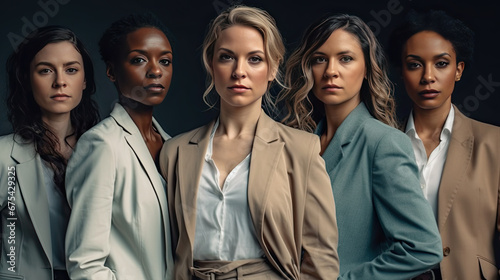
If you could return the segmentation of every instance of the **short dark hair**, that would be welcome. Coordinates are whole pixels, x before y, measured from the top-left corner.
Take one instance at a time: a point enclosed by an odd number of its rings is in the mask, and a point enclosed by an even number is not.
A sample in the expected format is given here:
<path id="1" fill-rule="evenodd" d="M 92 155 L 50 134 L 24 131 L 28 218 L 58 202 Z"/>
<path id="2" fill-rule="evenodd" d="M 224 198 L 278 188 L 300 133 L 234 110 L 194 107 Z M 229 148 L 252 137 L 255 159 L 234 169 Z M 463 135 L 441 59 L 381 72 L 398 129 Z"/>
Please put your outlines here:
<path id="1" fill-rule="evenodd" d="M 103 62 L 116 62 L 120 53 L 119 50 L 126 42 L 127 35 L 141 28 L 155 28 L 163 32 L 172 45 L 171 37 L 172 37 L 165 25 L 151 12 L 146 12 L 142 13 L 134 13 L 126 16 L 112 23 L 110 27 L 104 32 L 99 42 L 99 49 Z"/>
<path id="2" fill-rule="evenodd" d="M 474 38 L 474 32 L 470 29 L 461 21 L 452 17 L 445 12 L 440 10 L 432 10 L 425 12 L 419 12 L 411 10 L 403 23 L 394 30 L 390 36 L 388 50 L 389 58 L 392 64 L 400 69 L 402 50 L 408 39 L 418 32 L 425 31 L 432 31 L 437 33 L 447 40 L 450 41 L 456 53 L 457 59 L 457 63 L 462 61 L 467 64 L 471 63 L 473 58 Z"/>

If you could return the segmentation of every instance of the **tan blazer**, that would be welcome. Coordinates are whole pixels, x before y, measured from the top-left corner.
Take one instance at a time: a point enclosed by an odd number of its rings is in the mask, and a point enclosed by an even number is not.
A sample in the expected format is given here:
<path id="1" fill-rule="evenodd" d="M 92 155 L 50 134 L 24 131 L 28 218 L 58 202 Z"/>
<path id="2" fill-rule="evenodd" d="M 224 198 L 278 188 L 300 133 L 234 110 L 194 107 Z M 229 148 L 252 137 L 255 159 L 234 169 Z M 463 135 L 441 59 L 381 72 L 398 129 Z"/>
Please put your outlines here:
<path id="1" fill-rule="evenodd" d="M 336 250 L 338 237 L 334 203 L 329 177 L 325 170 L 324 162 L 319 154 L 319 140 L 317 136 L 287 127 L 277 123 L 262 112 L 257 127 L 251 154 L 248 191 L 248 205 L 259 242 L 270 264 L 286 279 L 336 279 L 339 271 L 338 255 Z M 165 143 L 160 158 L 162 174 L 167 181 L 167 192 L 171 216 L 173 249 L 175 247 L 175 280 L 191 279 L 190 267 L 193 266 L 193 248 L 195 232 L 197 191 L 210 135 L 214 122 L 176 137 Z"/>
<path id="2" fill-rule="evenodd" d="M 500 128 L 479 122 L 466 117 L 455 107 L 455 116 L 451 139 L 440 185 L 438 203 L 438 225 L 442 239 L 444 257 L 441 263 L 442 278 L 446 280 L 462 279 L 466 280 L 485 279 L 499 279 L 500 249 L 500 218 L 499 214 L 500 174 Z"/>
<path id="3" fill-rule="evenodd" d="M 53 280 L 52 247 L 51 230 L 66 230 L 64 229 L 51 229 L 50 225 L 49 204 L 47 197 L 41 158 L 36 152 L 32 143 L 28 143 L 20 137 L 12 134 L 0 137 L 0 149 L 2 153 L 0 160 L 0 210 L 1 226 L 0 231 L 1 235 L 0 276 L 2 280 L 26 279 Z M 15 188 L 9 188 L 9 177 L 15 177 Z"/>

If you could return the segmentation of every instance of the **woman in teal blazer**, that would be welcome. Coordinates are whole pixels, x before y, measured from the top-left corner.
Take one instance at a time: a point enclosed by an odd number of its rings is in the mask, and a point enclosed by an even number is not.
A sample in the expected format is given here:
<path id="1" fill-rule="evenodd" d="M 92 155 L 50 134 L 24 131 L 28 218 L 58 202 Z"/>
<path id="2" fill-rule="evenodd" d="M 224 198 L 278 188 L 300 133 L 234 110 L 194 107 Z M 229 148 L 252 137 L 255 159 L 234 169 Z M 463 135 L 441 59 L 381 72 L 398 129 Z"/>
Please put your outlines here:
<path id="1" fill-rule="evenodd" d="M 7 61 L 9 88 L 7 106 L 14 133 L 0 137 L 0 215 L 1 219 L 0 260 L 0 280 L 19 279 L 37 279 L 42 280 L 67 279 L 64 249 L 64 239 L 70 211 L 66 201 L 64 182 L 66 163 L 81 135 L 99 120 L 98 110 L 91 98 L 95 91 L 93 67 L 90 57 L 83 45 L 71 30 L 58 26 L 48 26 L 36 30 L 29 34 Z"/>
<path id="2" fill-rule="evenodd" d="M 419 188 L 418 173 L 410 143 L 405 135 L 395 128 L 394 103 L 391 95 L 390 84 L 384 69 L 385 61 L 381 48 L 367 25 L 358 16 L 338 15 L 323 19 L 309 28 L 299 48 L 290 57 L 287 65 L 286 82 L 289 87 L 280 98 L 286 99 L 290 113 L 285 120 L 289 125 L 314 132 L 320 136 L 322 153 L 331 181 L 336 205 L 339 240 L 340 279 L 409 279 L 437 264 L 442 259 L 441 242 L 431 209 Z"/>

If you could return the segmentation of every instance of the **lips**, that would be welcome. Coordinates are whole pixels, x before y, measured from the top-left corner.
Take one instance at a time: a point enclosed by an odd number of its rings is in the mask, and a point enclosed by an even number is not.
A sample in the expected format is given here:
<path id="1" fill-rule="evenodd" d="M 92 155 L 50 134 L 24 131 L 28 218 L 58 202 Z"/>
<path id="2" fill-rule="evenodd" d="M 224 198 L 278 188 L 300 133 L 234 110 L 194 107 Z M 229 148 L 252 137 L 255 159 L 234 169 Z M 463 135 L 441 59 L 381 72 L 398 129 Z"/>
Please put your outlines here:
<path id="1" fill-rule="evenodd" d="M 164 90 L 164 86 L 161 84 L 151 84 L 144 87 L 144 89 L 148 91 L 155 92 L 162 92 Z"/>
<path id="2" fill-rule="evenodd" d="M 439 95 L 440 91 L 433 89 L 427 89 L 420 91 L 418 94 L 422 97 L 427 99 L 431 99 L 434 98 Z"/>
<path id="3" fill-rule="evenodd" d="M 63 93 L 60 93 L 50 96 L 51 99 L 57 101 L 63 101 L 68 99 L 71 98 L 69 95 Z"/>
<path id="4" fill-rule="evenodd" d="M 327 91 L 332 92 L 342 89 L 343 88 L 335 84 L 328 84 L 321 88 Z"/>
<path id="5" fill-rule="evenodd" d="M 228 87 L 228 88 L 234 92 L 238 93 L 242 93 L 250 89 L 250 88 L 247 87 L 243 85 L 235 85 Z"/>

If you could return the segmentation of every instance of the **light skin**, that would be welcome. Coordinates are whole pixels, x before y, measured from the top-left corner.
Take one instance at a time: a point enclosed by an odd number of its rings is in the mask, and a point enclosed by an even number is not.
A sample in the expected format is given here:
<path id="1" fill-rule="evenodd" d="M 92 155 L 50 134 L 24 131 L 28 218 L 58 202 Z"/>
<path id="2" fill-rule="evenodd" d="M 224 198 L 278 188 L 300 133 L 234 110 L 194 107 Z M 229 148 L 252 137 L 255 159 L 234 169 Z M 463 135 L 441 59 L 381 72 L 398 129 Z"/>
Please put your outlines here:
<path id="1" fill-rule="evenodd" d="M 152 121 L 153 107 L 163 102 L 170 86 L 173 68 L 172 67 L 172 49 L 168 39 L 163 32 L 155 28 L 140 28 L 132 32 L 127 35 L 126 43 L 120 51 L 121 55 L 118 62 L 109 62 L 107 66 L 107 73 L 110 80 L 115 83 L 120 93 L 120 102 L 139 129 L 148 148 L 153 159 L 157 162 L 158 158 L 159 152 L 163 144 L 163 139 L 153 126 Z"/>
<path id="2" fill-rule="evenodd" d="M 361 102 L 360 91 L 363 81 L 366 75 L 365 59 L 358 39 L 350 33 L 342 29 L 338 29 L 333 32 L 325 43 L 314 52 L 311 57 L 311 66 L 314 82 L 312 90 L 314 94 L 324 105 L 327 125 L 325 131 L 321 136 L 321 154 L 323 154 L 338 128 L 351 111 Z"/>
<path id="3" fill-rule="evenodd" d="M 36 103 L 40 106 L 43 122 L 47 124 L 58 139 L 59 145 L 58 150 L 67 160 L 72 152 L 72 147 L 76 142 L 76 135 L 65 138 L 73 133 L 73 128 L 71 124 L 70 117 L 71 111 L 81 102 L 83 91 L 86 87 L 84 67 L 82 56 L 76 49 L 73 44 L 67 41 L 48 44 L 37 53 L 30 64 L 30 84 L 33 94 Z"/>
<path id="4" fill-rule="evenodd" d="M 269 64 L 265 55 L 265 48 L 262 36 L 256 29 L 247 26 L 235 25 L 222 31 L 214 46 L 214 53 L 211 65 L 216 90 L 220 97 L 220 109 L 219 124 L 213 140 L 213 159 L 220 173 L 219 184 L 222 190 L 227 175 L 251 152 L 256 127 L 261 111 L 262 98 L 268 87 L 268 83 L 274 79 L 276 72 L 269 69 Z"/>
<path id="5" fill-rule="evenodd" d="M 465 66 L 464 62 L 457 62 L 456 53 L 451 42 L 447 40 L 437 33 L 432 31 L 423 31 L 415 34 L 409 38 L 403 48 L 402 57 L 402 73 L 406 91 L 413 103 L 413 114 L 416 131 L 423 142 L 428 157 L 435 148 L 439 145 L 441 132 L 451 107 L 451 96 L 453 92 L 456 81 L 460 80 Z"/>

